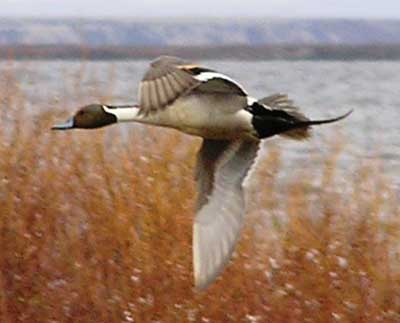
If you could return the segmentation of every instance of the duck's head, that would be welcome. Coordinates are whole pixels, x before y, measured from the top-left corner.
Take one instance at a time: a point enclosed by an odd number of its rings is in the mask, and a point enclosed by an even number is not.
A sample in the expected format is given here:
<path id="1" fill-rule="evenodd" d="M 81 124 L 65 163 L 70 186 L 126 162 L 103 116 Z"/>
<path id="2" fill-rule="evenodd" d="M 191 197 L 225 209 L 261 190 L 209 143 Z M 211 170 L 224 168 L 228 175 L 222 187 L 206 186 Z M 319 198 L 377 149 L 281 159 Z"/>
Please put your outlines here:
<path id="1" fill-rule="evenodd" d="M 79 128 L 88 129 L 97 128 L 109 125 L 117 122 L 117 119 L 115 115 L 106 111 L 105 106 L 100 104 L 91 104 L 81 108 L 74 116 L 70 118 L 65 122 L 61 124 L 54 125 L 52 128 L 54 130 L 67 130 L 75 128 Z"/>

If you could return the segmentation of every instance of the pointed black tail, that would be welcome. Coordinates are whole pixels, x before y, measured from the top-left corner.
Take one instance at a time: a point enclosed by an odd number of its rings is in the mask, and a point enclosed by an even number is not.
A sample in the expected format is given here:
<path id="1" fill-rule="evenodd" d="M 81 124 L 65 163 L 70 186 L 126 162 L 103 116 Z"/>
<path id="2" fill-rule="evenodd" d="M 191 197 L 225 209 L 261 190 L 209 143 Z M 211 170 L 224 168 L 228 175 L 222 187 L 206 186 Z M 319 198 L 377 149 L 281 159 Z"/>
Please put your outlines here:
<path id="1" fill-rule="evenodd" d="M 324 124 L 336 122 L 346 118 L 348 116 L 353 112 L 353 110 L 349 110 L 349 111 L 342 115 L 338 117 L 328 119 L 316 120 L 300 121 L 298 124 L 299 127 L 308 126 L 310 126 Z"/>
<path id="2" fill-rule="evenodd" d="M 276 135 L 280 135 L 297 140 L 302 140 L 308 138 L 310 135 L 310 127 L 316 125 L 331 123 L 336 122 L 345 118 L 353 112 L 351 110 L 345 114 L 335 118 L 319 120 L 310 120 L 304 116 L 286 95 L 276 94 L 260 100 L 248 109 L 253 115 L 252 123 L 260 138 L 264 138 Z"/>

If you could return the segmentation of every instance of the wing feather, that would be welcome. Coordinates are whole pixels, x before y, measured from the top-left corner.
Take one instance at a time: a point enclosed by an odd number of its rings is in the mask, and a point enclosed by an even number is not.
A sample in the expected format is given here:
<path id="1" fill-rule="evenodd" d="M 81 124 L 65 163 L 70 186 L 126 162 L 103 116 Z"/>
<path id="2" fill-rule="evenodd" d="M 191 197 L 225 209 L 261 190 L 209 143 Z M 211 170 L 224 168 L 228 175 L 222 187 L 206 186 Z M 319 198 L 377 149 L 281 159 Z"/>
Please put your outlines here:
<path id="1" fill-rule="evenodd" d="M 233 142 L 209 140 L 204 140 L 198 156 L 197 169 L 197 180 L 199 187 L 198 210 L 195 220 L 193 231 L 193 253 L 195 284 L 197 288 L 201 289 L 206 287 L 214 281 L 230 258 L 242 227 L 244 211 L 244 198 L 242 190 L 242 184 L 248 172 L 256 157 L 258 149 L 258 142 L 239 140 Z"/>
<path id="2" fill-rule="evenodd" d="M 141 113 L 146 114 L 164 109 L 169 105 L 179 98 L 186 95 L 195 89 L 197 93 L 209 95 L 213 94 L 239 96 L 245 98 L 247 95 L 241 86 L 229 77 L 206 68 L 201 67 L 195 64 L 191 64 L 179 58 L 166 56 L 162 56 L 151 63 L 139 86 L 139 104 L 141 109 Z M 241 109 L 242 104 L 246 100 L 238 102 Z"/>
<path id="3" fill-rule="evenodd" d="M 168 79 L 168 76 L 165 76 L 161 78 L 162 84 L 166 94 L 168 100 L 167 103 L 173 102 L 175 95 L 174 91 Z"/>
<path id="4" fill-rule="evenodd" d="M 143 109 L 148 110 L 151 108 L 150 96 L 149 89 L 149 84 L 146 82 L 144 82 L 140 84 L 140 90 L 139 94 L 141 99 L 141 103 L 140 104 Z"/>
<path id="5" fill-rule="evenodd" d="M 155 80 L 156 93 L 157 91 L 158 95 L 159 103 L 161 106 L 165 106 L 168 102 L 168 98 L 166 92 L 163 85 L 162 78 L 159 78 Z"/>
<path id="6" fill-rule="evenodd" d="M 148 85 L 149 88 L 148 93 L 150 100 L 150 105 L 151 105 L 150 109 L 154 110 L 158 105 L 158 98 L 156 84 L 155 82 L 149 82 Z"/>
<path id="7" fill-rule="evenodd" d="M 170 82 L 175 92 L 175 96 L 179 95 L 179 94 L 183 93 L 184 88 L 186 88 L 181 84 L 183 83 L 181 79 L 180 81 L 178 74 L 177 76 L 177 73 L 171 73 L 168 77 L 168 79 Z"/>
<path id="8" fill-rule="evenodd" d="M 185 64 L 184 60 L 174 57 L 162 56 L 151 63 L 141 82 L 144 86 L 140 86 L 139 97 L 139 101 L 142 113 L 148 114 L 152 111 L 163 109 L 179 97 L 184 94 L 193 87 L 201 83 L 201 81 L 197 80 L 187 71 L 179 67 Z"/>

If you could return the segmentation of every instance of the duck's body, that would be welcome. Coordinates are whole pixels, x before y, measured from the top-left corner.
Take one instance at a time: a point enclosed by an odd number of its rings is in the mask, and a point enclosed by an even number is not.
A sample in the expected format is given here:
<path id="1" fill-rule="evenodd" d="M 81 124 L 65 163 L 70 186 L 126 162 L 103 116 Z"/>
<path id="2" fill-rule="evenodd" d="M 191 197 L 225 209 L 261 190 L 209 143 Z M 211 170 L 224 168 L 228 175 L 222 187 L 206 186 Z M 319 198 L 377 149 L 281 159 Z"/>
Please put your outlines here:
<path id="1" fill-rule="evenodd" d="M 230 140 L 244 136 L 254 136 L 251 121 L 251 115 L 248 111 L 241 109 L 237 111 L 231 111 L 227 105 L 232 102 L 225 102 L 221 96 L 200 95 L 194 96 L 187 96 L 177 99 L 172 106 L 160 111 L 156 113 L 142 114 L 139 107 L 120 108 L 103 106 L 105 111 L 116 116 L 119 122 L 138 122 L 146 124 L 166 127 L 176 129 L 188 134 L 198 136 L 209 139 L 226 139 Z"/>
<path id="2" fill-rule="evenodd" d="M 314 121 L 310 120 L 300 113 L 286 95 L 277 94 L 258 100 L 251 97 L 237 82 L 218 72 L 172 57 L 161 57 L 152 63 L 139 86 L 139 104 L 130 106 L 90 105 L 83 108 L 72 118 L 64 124 L 55 126 L 54 129 L 89 128 L 96 128 L 119 122 L 137 122 L 176 129 L 188 134 L 202 137 L 204 140 L 197 156 L 196 177 L 199 192 L 193 231 L 193 256 L 195 284 L 199 288 L 204 288 L 214 281 L 230 257 L 242 227 L 245 206 L 242 188 L 242 184 L 257 155 L 260 140 L 275 135 L 282 135 L 295 139 L 308 138 L 310 126 L 320 124 L 334 122 L 344 118 L 347 114 L 337 118 Z"/>

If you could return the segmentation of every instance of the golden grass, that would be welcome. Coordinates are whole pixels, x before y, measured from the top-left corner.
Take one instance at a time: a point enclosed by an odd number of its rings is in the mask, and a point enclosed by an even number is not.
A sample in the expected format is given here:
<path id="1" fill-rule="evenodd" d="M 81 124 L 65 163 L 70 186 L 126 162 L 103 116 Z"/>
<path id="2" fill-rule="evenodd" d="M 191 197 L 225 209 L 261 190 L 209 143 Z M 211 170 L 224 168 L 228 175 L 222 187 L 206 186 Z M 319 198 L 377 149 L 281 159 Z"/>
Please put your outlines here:
<path id="1" fill-rule="evenodd" d="M 322 167 L 314 171 L 322 175 L 322 185 L 312 190 L 311 175 L 295 170 L 283 192 L 276 177 L 282 170 L 279 148 L 272 145 L 258 166 L 248 190 L 249 204 L 248 221 L 233 261 L 224 272 L 221 278 L 206 291 L 200 293 L 193 291 L 191 255 L 191 229 L 195 196 L 192 168 L 199 140 L 180 135 L 173 131 L 152 128 L 132 127 L 122 135 L 118 126 L 92 131 L 50 132 L 49 127 L 59 115 L 49 112 L 41 112 L 32 120 L 24 111 L 25 99 L 10 75 L 3 75 L 0 97 L 0 322 L 336 322 L 400 322 L 399 220 L 400 212 L 398 199 L 377 164 L 365 164 L 356 169 L 357 175 L 338 185 L 335 175 L 336 160 L 341 148 L 334 144 Z"/>

